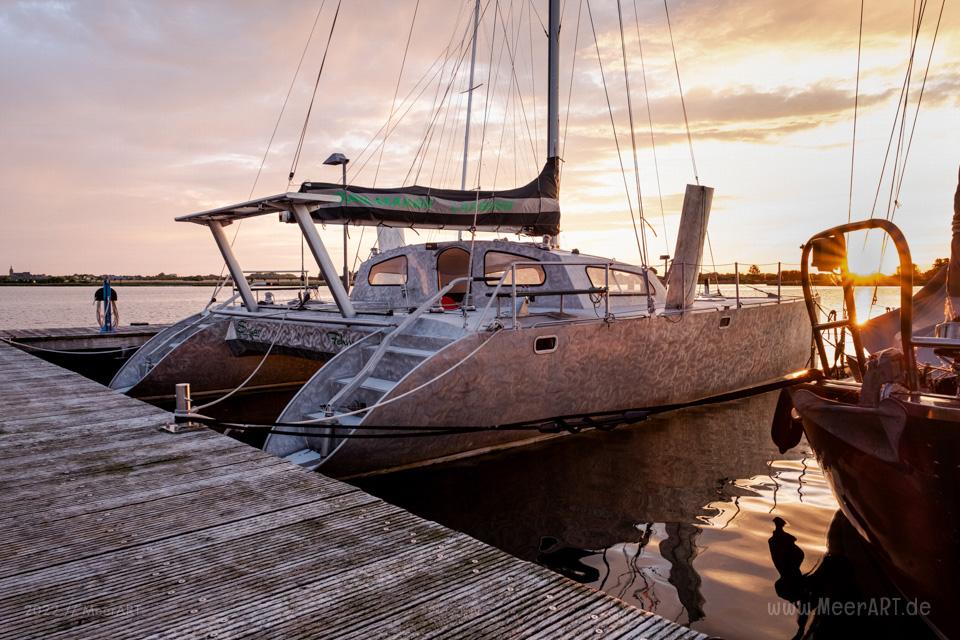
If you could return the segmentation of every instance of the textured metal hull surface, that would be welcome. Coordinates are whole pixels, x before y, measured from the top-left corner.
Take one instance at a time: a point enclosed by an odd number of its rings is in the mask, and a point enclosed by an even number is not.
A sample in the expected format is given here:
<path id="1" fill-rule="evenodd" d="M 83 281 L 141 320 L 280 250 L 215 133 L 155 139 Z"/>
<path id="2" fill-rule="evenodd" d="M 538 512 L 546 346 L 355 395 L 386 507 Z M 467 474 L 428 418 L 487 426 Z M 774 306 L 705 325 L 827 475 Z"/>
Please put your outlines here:
<path id="1" fill-rule="evenodd" d="M 810 330 L 803 303 L 788 302 L 674 316 L 570 323 L 500 331 L 472 357 L 421 390 L 369 412 L 363 425 L 448 425 L 453 426 L 502 424 L 560 416 L 646 407 L 689 401 L 757 384 L 803 367 L 809 358 Z M 320 467 L 326 474 L 349 475 L 410 465 L 541 437 L 538 431 L 500 431 L 425 438 L 349 439 Z M 420 386 L 457 364 L 492 334 L 480 332 L 457 341 L 409 373 L 382 401 L 388 401 Z M 540 336 L 557 336 L 557 350 L 547 354 L 534 354 L 534 340 Z M 721 326 L 721 318 L 729 317 L 728 326 Z"/>
<path id="2" fill-rule="evenodd" d="M 960 592 L 957 570 L 960 566 L 960 479 L 960 434 L 957 423 L 938 420 L 921 415 L 924 407 L 892 398 L 884 400 L 876 410 L 857 406 L 857 391 L 827 384 L 795 389 L 791 395 L 803 421 L 805 434 L 845 516 L 868 543 L 885 572 L 906 597 L 930 604 L 930 620 L 944 637 L 960 637 L 960 622 L 953 611 Z"/>
<path id="3" fill-rule="evenodd" d="M 175 383 L 190 383 L 192 395 L 199 401 L 203 401 L 208 394 L 221 395 L 240 385 L 260 363 L 269 342 L 257 350 L 251 349 L 235 353 L 226 338 L 231 326 L 230 320 L 222 320 L 186 339 L 156 364 L 143 378 L 127 391 L 129 396 L 152 401 L 167 400 L 173 397 Z M 314 374 L 331 354 L 315 351 L 309 359 L 292 352 L 279 352 L 275 350 L 244 389 L 248 391 L 300 386 Z"/>

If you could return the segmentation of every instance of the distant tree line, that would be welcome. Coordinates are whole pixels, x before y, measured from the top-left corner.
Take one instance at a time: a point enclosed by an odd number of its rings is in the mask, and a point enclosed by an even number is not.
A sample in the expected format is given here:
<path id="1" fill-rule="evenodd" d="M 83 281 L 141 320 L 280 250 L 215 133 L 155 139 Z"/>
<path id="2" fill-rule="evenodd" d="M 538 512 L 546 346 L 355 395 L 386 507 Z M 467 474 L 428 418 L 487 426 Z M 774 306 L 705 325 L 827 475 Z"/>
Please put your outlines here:
<path id="1" fill-rule="evenodd" d="M 739 273 L 739 281 L 743 284 L 777 285 L 778 274 L 762 272 L 758 265 L 754 264 Z M 900 270 L 898 266 L 894 274 L 854 274 L 854 279 L 858 286 L 895 286 L 899 284 Z M 949 263 L 949 258 L 937 258 L 930 269 L 922 272 L 916 264 L 912 265 L 913 284 L 924 285 L 935 276 L 938 271 Z M 713 272 L 701 272 L 700 282 L 707 280 L 712 283 L 734 284 L 738 275 L 734 272 L 727 273 Z M 823 286 L 839 284 L 837 275 L 829 273 L 821 273 L 811 269 L 810 276 L 813 284 Z M 801 271 L 797 269 L 781 270 L 780 278 L 781 284 L 787 286 L 801 285 Z"/>

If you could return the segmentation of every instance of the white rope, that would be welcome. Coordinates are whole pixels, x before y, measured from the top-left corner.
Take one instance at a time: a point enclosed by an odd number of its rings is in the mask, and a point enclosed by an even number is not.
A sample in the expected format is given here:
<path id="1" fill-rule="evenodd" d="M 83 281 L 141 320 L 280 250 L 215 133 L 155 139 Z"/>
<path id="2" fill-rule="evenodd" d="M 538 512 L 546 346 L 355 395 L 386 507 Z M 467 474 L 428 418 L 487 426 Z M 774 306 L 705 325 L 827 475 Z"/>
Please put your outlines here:
<path id="1" fill-rule="evenodd" d="M 194 411 L 202 411 L 223 401 L 231 397 L 247 385 L 256 375 L 262 367 L 270 355 L 285 327 L 283 324 L 286 319 L 289 309 L 285 309 L 282 314 L 279 327 L 269 347 L 256 367 L 247 378 L 231 391 L 217 399 L 195 408 Z M 278 314 L 271 314 L 264 317 L 269 317 Z"/>

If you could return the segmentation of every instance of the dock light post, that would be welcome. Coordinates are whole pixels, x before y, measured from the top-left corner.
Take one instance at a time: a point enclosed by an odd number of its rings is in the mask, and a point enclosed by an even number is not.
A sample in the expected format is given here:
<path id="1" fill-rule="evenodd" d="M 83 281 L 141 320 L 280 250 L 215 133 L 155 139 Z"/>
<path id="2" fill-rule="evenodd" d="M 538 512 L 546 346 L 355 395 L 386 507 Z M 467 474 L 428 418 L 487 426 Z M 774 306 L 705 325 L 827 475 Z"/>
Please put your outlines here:
<path id="1" fill-rule="evenodd" d="M 332 153 L 322 164 L 329 165 L 333 166 L 340 165 L 342 169 L 343 200 L 340 207 L 346 207 L 347 173 L 347 164 L 351 161 L 341 153 Z M 347 222 L 345 218 L 343 226 L 343 272 L 342 277 L 344 289 L 349 293 L 350 283 L 348 260 L 348 235 Z"/>

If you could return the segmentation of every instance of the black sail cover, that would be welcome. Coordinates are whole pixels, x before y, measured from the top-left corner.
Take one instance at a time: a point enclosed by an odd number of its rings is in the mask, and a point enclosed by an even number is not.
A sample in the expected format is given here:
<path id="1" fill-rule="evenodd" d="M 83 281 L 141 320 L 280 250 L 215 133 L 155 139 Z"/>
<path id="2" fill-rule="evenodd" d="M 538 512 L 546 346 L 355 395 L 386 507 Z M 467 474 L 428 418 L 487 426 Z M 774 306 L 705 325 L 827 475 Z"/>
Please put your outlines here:
<path id="1" fill-rule="evenodd" d="M 341 203 L 321 203 L 312 215 L 317 222 L 330 223 L 459 229 L 470 229 L 474 224 L 478 230 L 515 232 L 527 235 L 557 235 L 560 230 L 558 159 L 550 158 L 537 178 L 526 185 L 514 189 L 501 191 L 466 191 L 415 186 L 388 188 L 370 188 L 348 185 L 344 199 L 344 186 L 332 183 L 304 182 L 299 191 L 303 193 L 336 195 L 341 197 Z"/>

